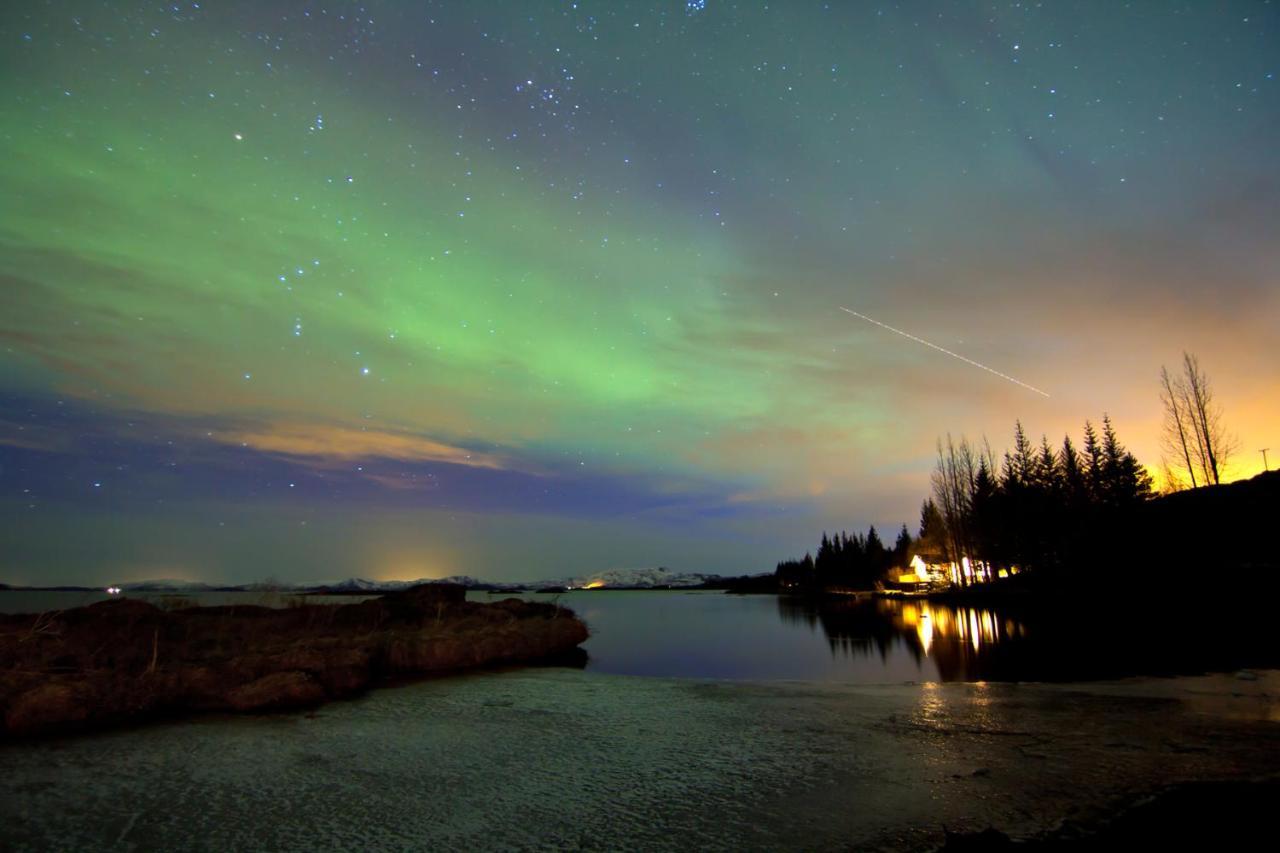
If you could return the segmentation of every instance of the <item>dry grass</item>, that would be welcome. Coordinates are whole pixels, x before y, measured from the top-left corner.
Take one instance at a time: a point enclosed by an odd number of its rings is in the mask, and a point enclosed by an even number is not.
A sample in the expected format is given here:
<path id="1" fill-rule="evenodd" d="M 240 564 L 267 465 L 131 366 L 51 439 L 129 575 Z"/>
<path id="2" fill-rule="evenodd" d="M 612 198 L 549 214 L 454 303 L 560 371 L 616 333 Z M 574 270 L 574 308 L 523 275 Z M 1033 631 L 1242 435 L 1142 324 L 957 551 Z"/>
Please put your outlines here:
<path id="1" fill-rule="evenodd" d="M 586 640 L 586 629 L 559 606 L 511 599 L 491 604 L 467 602 L 461 589 L 417 589 L 356 604 L 311 604 L 297 596 L 282 597 L 278 608 L 250 605 L 192 607 L 189 597 L 163 596 L 156 606 L 137 599 L 117 599 L 82 608 L 31 615 L 0 615 L 0 732 L 42 730 L 86 719 L 122 719 L 165 708 L 244 708 L 240 690 L 265 678 L 292 674 L 287 682 L 312 685 L 304 695 L 335 697 L 358 691 L 376 679 L 395 674 L 446 671 L 498 661 L 522 660 L 564 650 Z"/>

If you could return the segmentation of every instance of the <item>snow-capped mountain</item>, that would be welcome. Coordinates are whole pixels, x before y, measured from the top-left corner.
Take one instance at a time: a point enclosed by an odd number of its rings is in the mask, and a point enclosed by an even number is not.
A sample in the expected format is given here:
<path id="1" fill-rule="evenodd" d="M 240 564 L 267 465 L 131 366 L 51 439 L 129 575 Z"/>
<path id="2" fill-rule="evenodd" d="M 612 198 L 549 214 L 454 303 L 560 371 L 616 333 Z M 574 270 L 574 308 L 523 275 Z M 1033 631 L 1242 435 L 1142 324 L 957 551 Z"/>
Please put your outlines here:
<path id="1" fill-rule="evenodd" d="M 664 588 L 668 587 L 679 588 L 695 587 L 720 576 L 710 574 L 673 572 L 663 567 L 654 568 L 624 568 L 612 569 L 574 578 L 563 585 L 578 588 Z"/>
<path id="2" fill-rule="evenodd" d="M 419 584 L 448 583 L 475 589 L 510 590 L 552 588 L 580 589 L 587 588 L 644 589 L 697 587 L 709 580 L 718 579 L 718 575 L 698 573 L 673 572 L 663 567 L 649 568 L 616 568 L 589 574 L 522 583 L 512 582 L 492 582 L 465 575 L 411 580 L 391 580 L 383 581 L 352 577 L 341 581 L 316 583 L 290 583 L 264 582 L 239 585 L 216 586 L 204 583 L 174 579 L 147 580 L 120 584 L 121 590 L 137 592 L 166 592 L 224 590 L 261 591 L 267 589 L 286 592 L 320 590 L 337 593 L 374 594 L 395 591 Z"/>
<path id="3" fill-rule="evenodd" d="M 340 582 L 308 585 L 313 588 L 322 587 L 333 592 L 372 593 L 393 591 L 424 583 L 458 584 L 465 587 L 501 590 L 551 588 L 562 587 L 568 589 L 597 588 L 624 588 L 637 589 L 695 587 L 720 576 L 710 574 L 673 572 L 663 567 L 649 568 L 610 569 L 587 575 L 546 579 L 525 583 L 488 581 L 465 575 L 458 575 L 435 579 L 422 579 L 406 581 L 375 581 L 359 578 L 351 578 Z"/>
<path id="4" fill-rule="evenodd" d="M 426 583 L 457 584 L 468 588 L 481 587 L 508 588 L 521 588 L 525 585 L 517 584 L 487 582 L 468 575 L 456 575 L 438 579 L 423 581 L 414 581 L 409 584 Z"/>
<path id="5" fill-rule="evenodd" d="M 334 592 L 350 592 L 354 593 L 379 592 L 400 588 L 413 582 L 383 582 L 353 577 L 345 580 L 333 583 L 316 584 L 315 587 L 322 587 Z"/>
<path id="6" fill-rule="evenodd" d="M 300 588 L 322 588 L 332 592 L 373 593 L 394 591 L 422 584 L 457 584 L 468 588 L 493 586 L 498 587 L 519 585 L 490 584 L 470 576 L 452 576 L 443 578 L 423 578 L 412 580 L 394 580 L 378 581 L 361 578 L 350 578 L 337 582 L 301 585 Z"/>

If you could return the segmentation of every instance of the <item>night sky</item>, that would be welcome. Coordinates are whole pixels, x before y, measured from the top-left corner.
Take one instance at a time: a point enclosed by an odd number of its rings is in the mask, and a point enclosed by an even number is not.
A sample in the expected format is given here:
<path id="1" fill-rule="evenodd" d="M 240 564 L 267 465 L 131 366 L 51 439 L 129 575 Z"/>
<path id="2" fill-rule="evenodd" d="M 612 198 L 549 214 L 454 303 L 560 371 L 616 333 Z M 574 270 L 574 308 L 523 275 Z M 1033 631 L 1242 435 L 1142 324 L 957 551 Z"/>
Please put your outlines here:
<path id="1" fill-rule="evenodd" d="M 453 574 L 521 580 L 659 563 L 681 571 L 760 572 L 811 547 L 822 529 L 916 524 L 940 433 L 987 435 L 999 451 L 1017 419 L 1055 442 L 1106 412 L 1140 460 L 1159 466 L 1158 369 L 1197 352 L 1241 441 L 1234 477 L 1261 470 L 1260 446 L 1280 460 L 1280 8 L 1273 2 L 909 3 L 716 2 L 79 3 L 5 2 L 0 24 L 0 582 L 99 583 L 165 576 L 221 581 L 434 577 Z M 1047 397 L 840 310 L 844 306 L 1047 392 Z"/>

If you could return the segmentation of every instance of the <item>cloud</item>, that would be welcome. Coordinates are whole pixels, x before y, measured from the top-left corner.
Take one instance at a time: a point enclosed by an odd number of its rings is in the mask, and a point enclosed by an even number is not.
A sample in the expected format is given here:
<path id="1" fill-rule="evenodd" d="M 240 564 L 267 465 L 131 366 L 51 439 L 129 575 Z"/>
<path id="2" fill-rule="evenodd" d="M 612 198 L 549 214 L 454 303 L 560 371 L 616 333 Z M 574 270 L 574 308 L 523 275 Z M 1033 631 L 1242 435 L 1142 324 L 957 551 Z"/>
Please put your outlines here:
<path id="1" fill-rule="evenodd" d="M 222 442 L 238 444 L 263 452 L 324 460 L 354 460 L 376 458 L 413 462 L 438 462 L 479 468 L 500 469 L 507 467 L 498 457 L 447 444 L 407 432 L 378 430 L 319 424 L 275 423 L 258 427 L 217 433 L 215 437 Z"/>
<path id="2" fill-rule="evenodd" d="M 72 444 L 70 437 L 63 433 L 36 425 L 18 424 L 11 421 L 0 419 L 0 445 L 22 449 L 44 452 L 61 452 L 67 450 Z"/>

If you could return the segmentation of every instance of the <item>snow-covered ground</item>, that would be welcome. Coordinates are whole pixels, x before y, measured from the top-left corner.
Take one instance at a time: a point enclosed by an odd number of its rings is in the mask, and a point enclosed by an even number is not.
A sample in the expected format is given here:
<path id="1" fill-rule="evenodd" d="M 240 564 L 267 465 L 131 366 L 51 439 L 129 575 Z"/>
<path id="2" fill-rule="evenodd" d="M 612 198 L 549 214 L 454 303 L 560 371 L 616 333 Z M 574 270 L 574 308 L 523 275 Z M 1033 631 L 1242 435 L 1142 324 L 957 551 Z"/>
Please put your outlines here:
<path id="1" fill-rule="evenodd" d="M 1237 777 L 1273 772 L 1280 745 L 1280 673 L 1068 685 L 920 684 L 869 686 L 667 680 L 549 669 L 479 674 L 378 690 L 359 700 L 328 705 L 313 714 L 197 719 L 80 738 L 0 746 L 0 839 L 7 849 L 475 850 L 564 848 L 594 850 L 926 849 L 941 840 L 941 831 L 994 826 L 1019 835 L 1049 828 L 1069 814 L 1080 820 L 1156 786 L 1187 780 Z"/>

